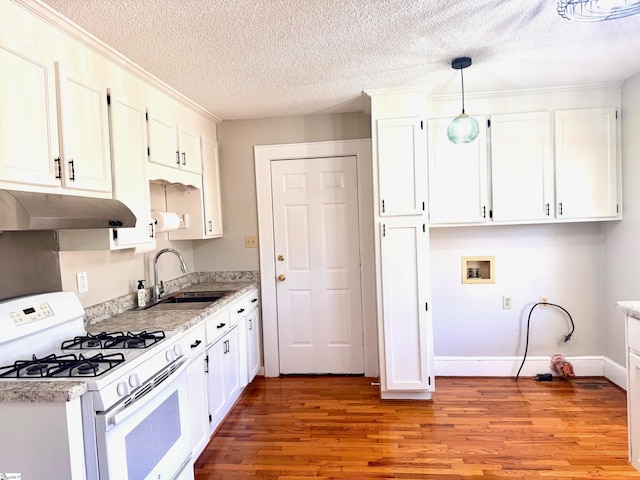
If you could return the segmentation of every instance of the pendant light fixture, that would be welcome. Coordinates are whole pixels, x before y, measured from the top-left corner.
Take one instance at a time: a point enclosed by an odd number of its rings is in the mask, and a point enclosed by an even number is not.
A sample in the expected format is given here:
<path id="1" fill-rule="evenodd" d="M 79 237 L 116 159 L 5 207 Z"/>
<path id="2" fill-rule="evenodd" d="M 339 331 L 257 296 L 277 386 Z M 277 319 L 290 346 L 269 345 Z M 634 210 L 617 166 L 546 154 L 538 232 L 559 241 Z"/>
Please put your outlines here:
<path id="1" fill-rule="evenodd" d="M 610 20 L 626 17 L 640 13 L 640 0 L 558 0 L 557 5 L 557 12 L 564 18 L 571 20 L 590 22 Z"/>
<path id="2" fill-rule="evenodd" d="M 460 57 L 454 59 L 451 64 L 452 68 L 460 71 L 461 76 L 462 94 L 462 110 L 460 114 L 450 122 L 447 130 L 447 134 L 450 141 L 456 144 L 465 143 L 469 143 L 476 139 L 479 133 L 479 127 L 478 123 L 474 118 L 469 116 L 465 113 L 464 102 L 464 87 L 463 70 L 471 65 L 472 61 L 470 57 Z"/>

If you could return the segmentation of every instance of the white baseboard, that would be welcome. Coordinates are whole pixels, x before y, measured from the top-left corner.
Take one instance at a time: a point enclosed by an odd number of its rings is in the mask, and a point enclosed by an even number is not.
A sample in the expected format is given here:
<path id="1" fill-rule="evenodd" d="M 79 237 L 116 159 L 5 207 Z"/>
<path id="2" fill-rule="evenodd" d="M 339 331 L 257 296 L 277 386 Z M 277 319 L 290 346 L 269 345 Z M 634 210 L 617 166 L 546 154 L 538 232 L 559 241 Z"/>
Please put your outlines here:
<path id="1" fill-rule="evenodd" d="M 469 357 L 435 356 L 434 363 L 436 376 L 498 376 L 515 377 L 522 362 L 522 357 Z M 624 377 L 626 386 L 626 369 L 602 356 L 580 356 L 566 358 L 572 363 L 576 376 L 605 376 L 618 385 L 623 386 L 619 383 Z M 532 356 L 527 358 L 520 373 L 520 377 L 533 377 L 539 373 L 551 373 L 549 356 Z"/>
<path id="2" fill-rule="evenodd" d="M 608 357 L 604 357 L 604 376 L 612 382 L 618 386 L 626 391 L 627 389 L 627 372 L 626 367 L 615 362 Z"/>

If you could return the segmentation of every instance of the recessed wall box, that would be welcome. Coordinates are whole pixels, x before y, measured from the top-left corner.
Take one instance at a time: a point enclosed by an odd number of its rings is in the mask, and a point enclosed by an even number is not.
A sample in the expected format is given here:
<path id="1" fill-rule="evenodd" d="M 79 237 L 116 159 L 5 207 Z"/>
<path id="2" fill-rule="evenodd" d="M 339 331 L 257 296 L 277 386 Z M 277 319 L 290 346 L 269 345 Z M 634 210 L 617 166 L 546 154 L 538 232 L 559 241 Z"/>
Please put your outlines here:
<path id="1" fill-rule="evenodd" d="M 480 284 L 495 283 L 495 256 L 469 256 L 467 257 L 462 257 L 461 267 L 462 279 L 462 283 L 472 284 L 470 283 Z"/>

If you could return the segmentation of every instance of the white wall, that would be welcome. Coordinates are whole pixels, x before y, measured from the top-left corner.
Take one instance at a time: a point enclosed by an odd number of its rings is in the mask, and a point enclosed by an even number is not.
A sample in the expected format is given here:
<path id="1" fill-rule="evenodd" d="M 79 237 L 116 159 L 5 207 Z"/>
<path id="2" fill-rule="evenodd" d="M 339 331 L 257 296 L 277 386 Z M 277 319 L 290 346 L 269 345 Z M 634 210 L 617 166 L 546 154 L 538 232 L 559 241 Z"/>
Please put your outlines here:
<path id="1" fill-rule="evenodd" d="M 640 73 L 625 82 L 622 89 L 622 117 L 623 201 L 623 222 L 604 226 L 605 265 L 605 284 L 603 322 L 602 328 L 606 338 L 605 355 L 621 365 L 625 365 L 624 314 L 615 308 L 616 301 L 640 299 L 640 255 L 638 255 L 638 247 L 640 239 L 640 191 L 639 187 L 640 171 Z"/>
<path id="2" fill-rule="evenodd" d="M 218 127 L 218 134 L 223 215 L 224 236 L 219 239 L 194 242 L 194 260 L 199 269 L 205 271 L 258 270 L 258 249 L 244 247 L 244 236 L 257 236 L 257 212 L 255 188 L 254 146 L 280 144 L 358 139 L 371 137 L 370 117 L 362 113 L 346 113 L 348 114 L 322 115 L 222 122 Z"/>
<path id="3" fill-rule="evenodd" d="M 552 307 L 545 309 L 535 308 L 532 316 L 529 355 L 549 356 L 559 352 L 568 356 L 585 355 L 603 355 L 604 337 L 602 333 L 602 313 L 604 282 L 603 273 L 604 267 L 601 223 L 576 223 L 574 224 L 434 228 L 430 229 L 432 295 L 435 356 L 520 356 L 524 354 L 527 317 L 531 308 L 543 295 L 568 310 L 576 325 L 575 334 L 569 343 L 563 343 L 563 338 L 570 330 L 570 323 L 563 312 Z M 461 256 L 495 255 L 495 284 L 461 284 Z M 512 296 L 512 309 L 502 309 L 502 296 Z"/>

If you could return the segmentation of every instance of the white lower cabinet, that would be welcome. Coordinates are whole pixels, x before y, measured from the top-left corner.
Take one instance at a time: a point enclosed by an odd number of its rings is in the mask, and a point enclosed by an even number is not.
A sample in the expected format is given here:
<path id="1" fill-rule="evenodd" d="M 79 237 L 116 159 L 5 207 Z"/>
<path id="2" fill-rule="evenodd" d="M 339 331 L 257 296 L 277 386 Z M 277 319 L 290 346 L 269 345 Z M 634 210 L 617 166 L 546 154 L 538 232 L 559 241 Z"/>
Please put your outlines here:
<path id="1" fill-rule="evenodd" d="M 189 364 L 187 370 L 187 384 L 189 400 L 191 444 L 192 448 L 192 458 L 196 458 L 202 451 L 210 439 L 209 424 L 208 383 L 206 359 L 206 334 L 204 325 L 199 325 L 187 332 L 184 340 L 181 344 L 184 354 L 189 357 Z"/>
<path id="2" fill-rule="evenodd" d="M 429 399 L 434 388 L 432 360 L 433 356 L 431 314 L 429 307 L 429 238 L 423 221 L 410 218 L 385 219 L 380 226 L 380 293 L 379 302 L 382 315 L 382 332 L 380 345 L 381 365 L 381 398 L 404 398 Z"/>
<path id="3" fill-rule="evenodd" d="M 218 427 L 241 393 L 240 372 L 239 330 L 237 326 L 233 326 L 228 332 L 207 350 L 208 365 L 209 403 L 209 412 L 211 416 L 210 431 L 213 432 Z"/>
<path id="4" fill-rule="evenodd" d="M 626 316 L 627 361 L 627 405 L 628 427 L 629 459 L 630 463 L 638 470 L 640 470 L 640 410 L 638 406 L 640 403 L 640 319 L 630 316 Z"/>
<path id="5" fill-rule="evenodd" d="M 259 371 L 262 365 L 262 341 L 260 312 L 256 304 L 256 308 L 249 313 L 246 317 L 247 329 L 247 365 L 248 383 L 250 383 Z"/>

